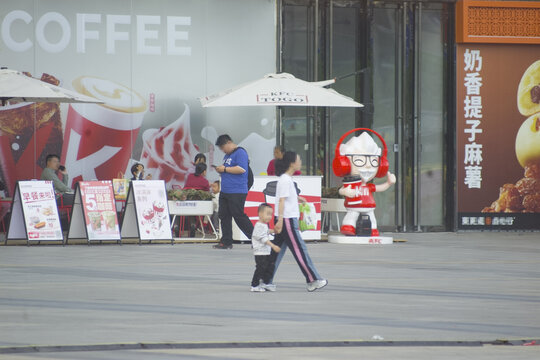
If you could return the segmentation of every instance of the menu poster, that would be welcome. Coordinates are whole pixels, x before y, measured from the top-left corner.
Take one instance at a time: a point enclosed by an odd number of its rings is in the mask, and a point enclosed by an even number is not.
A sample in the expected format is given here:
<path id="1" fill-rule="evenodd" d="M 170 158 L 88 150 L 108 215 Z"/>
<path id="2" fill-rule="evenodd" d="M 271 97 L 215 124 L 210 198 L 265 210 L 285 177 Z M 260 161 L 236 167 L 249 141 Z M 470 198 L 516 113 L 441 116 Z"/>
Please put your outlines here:
<path id="1" fill-rule="evenodd" d="M 136 226 L 140 240 L 172 240 L 172 233 L 170 228 L 170 224 L 168 206 L 165 184 L 164 180 L 139 180 L 137 181 L 132 181 L 129 191 L 122 224 L 122 236 L 129 237 L 134 235 L 133 227 L 128 225 L 133 223 L 134 214 L 136 218 Z"/>
<path id="2" fill-rule="evenodd" d="M 72 223 L 67 237 L 80 237 L 85 233 L 88 240 L 120 240 L 120 231 L 117 216 L 113 189 L 111 181 L 82 181 L 77 183 L 76 188 Z"/>
<path id="3" fill-rule="evenodd" d="M 63 236 L 56 201 L 54 189 L 51 181 L 35 181 L 18 181 L 15 190 L 13 201 L 13 211 L 8 232 L 7 239 L 27 239 L 27 241 L 63 241 Z"/>
<path id="4" fill-rule="evenodd" d="M 457 44 L 457 182 L 458 228 L 466 230 L 479 229 L 509 230 L 540 229 L 540 49 L 537 45 L 511 44 Z"/>

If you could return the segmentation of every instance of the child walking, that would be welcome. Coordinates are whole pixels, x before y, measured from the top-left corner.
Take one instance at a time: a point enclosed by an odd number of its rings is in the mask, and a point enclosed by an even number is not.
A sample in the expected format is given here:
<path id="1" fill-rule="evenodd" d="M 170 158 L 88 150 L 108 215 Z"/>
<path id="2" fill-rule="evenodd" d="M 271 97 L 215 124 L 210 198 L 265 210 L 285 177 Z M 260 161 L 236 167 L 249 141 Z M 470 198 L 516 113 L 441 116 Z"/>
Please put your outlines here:
<path id="1" fill-rule="evenodd" d="M 269 285 L 271 279 L 274 271 L 273 262 L 270 255 L 272 250 L 277 254 L 281 249 L 269 240 L 269 234 L 273 233 L 273 230 L 270 230 L 268 224 L 272 218 L 272 207 L 266 203 L 259 204 L 258 211 L 259 221 L 255 224 L 252 235 L 252 245 L 256 266 L 251 283 L 251 291 L 254 292 L 275 291 L 275 286 Z"/>
<path id="2" fill-rule="evenodd" d="M 299 210 L 298 201 L 305 202 L 304 198 L 298 196 L 297 191 L 291 175 L 300 170 L 302 163 L 300 157 L 294 152 L 288 151 L 284 154 L 282 159 L 276 162 L 276 175 L 280 176 L 277 185 L 275 199 L 275 225 L 274 227 L 276 235 L 274 242 L 283 249 L 278 257 L 277 252 L 273 252 L 271 256 L 274 269 L 274 274 L 276 272 L 286 247 L 290 248 L 297 263 L 307 282 L 307 290 L 310 292 L 322 288 L 327 285 L 328 281 L 319 275 L 308 253 L 306 245 L 302 238 L 300 233 L 298 220 L 299 216 Z"/>

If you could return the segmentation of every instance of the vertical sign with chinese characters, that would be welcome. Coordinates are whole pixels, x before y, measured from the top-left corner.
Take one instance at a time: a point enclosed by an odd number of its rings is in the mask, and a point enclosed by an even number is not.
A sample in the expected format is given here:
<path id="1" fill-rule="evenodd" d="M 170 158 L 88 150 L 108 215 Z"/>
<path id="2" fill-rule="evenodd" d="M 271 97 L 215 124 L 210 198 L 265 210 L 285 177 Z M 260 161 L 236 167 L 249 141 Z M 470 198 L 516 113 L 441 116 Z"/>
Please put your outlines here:
<path id="1" fill-rule="evenodd" d="M 78 187 L 80 191 L 81 201 L 88 238 L 88 240 L 102 240 L 106 239 L 113 240 L 120 240 L 120 234 L 117 216 L 113 189 L 111 181 L 83 181 L 78 183 Z"/>
<path id="2" fill-rule="evenodd" d="M 456 150 L 457 178 L 457 227 L 464 230 L 479 229 L 540 229 L 540 94 L 540 49 L 537 45 L 497 44 L 457 44 L 456 89 L 456 130 L 457 146 Z"/>
<path id="3" fill-rule="evenodd" d="M 481 94 L 482 80 L 481 72 L 482 70 L 482 58 L 480 50 L 472 50 L 467 48 L 464 53 L 463 59 L 463 63 L 465 75 L 464 79 L 465 93 L 465 98 L 463 102 L 463 114 L 465 121 L 464 132 L 468 138 L 464 148 L 464 167 L 465 173 L 464 184 L 470 189 L 472 188 L 481 189 L 482 185 L 482 145 L 476 135 L 482 133 L 481 123 L 482 119 L 482 98 Z"/>
<path id="4" fill-rule="evenodd" d="M 63 236 L 59 218 L 53 186 L 51 181 L 18 181 L 15 191 L 13 202 L 13 211 L 8 232 L 7 239 L 20 239 L 24 237 L 29 241 L 63 240 Z"/>

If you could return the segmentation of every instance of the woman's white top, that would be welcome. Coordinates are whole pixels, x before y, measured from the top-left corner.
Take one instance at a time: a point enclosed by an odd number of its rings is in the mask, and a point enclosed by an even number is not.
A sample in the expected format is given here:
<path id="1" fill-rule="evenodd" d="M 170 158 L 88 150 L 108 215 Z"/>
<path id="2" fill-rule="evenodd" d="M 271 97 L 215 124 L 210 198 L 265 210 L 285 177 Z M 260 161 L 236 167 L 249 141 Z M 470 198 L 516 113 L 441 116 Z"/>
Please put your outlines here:
<path id="1" fill-rule="evenodd" d="M 295 185 L 291 176 L 285 173 L 279 177 L 277 184 L 275 200 L 275 217 L 279 216 L 279 198 L 285 198 L 283 218 L 299 218 L 300 213 L 299 215 L 298 197 Z"/>

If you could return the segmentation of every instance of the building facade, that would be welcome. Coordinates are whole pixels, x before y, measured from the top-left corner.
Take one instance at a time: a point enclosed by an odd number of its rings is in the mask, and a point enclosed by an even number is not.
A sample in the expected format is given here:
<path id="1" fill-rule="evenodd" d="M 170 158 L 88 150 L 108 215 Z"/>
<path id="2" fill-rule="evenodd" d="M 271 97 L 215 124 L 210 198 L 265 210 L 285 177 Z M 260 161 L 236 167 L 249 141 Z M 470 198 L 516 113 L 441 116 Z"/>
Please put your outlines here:
<path id="1" fill-rule="evenodd" d="M 523 174 L 540 153 L 533 146 L 515 154 L 516 135 L 525 122 L 536 124 L 536 101 L 540 102 L 540 71 L 534 67 L 539 60 L 540 14 L 538 2 L 449 0 L 202 0 L 193 1 L 99 0 L 92 2 L 80 0 L 10 0 L 0 3 L 0 65 L 25 72 L 79 92 L 97 96 L 114 106 L 91 105 L 87 108 L 75 105 L 9 104 L 0 108 L 0 179 L 7 183 L 6 195 L 10 196 L 16 180 L 39 178 L 46 154 L 59 153 L 73 180 L 110 179 L 128 173 L 132 163 L 142 162 L 155 179 L 164 179 L 168 186 L 182 186 L 196 154 L 203 151 L 211 164 L 219 164 L 223 155 L 213 144 L 218 134 L 227 133 L 250 153 L 254 174 L 264 174 L 276 143 L 302 154 L 304 175 L 321 175 L 325 187 L 338 187 L 341 181 L 332 174 L 331 165 L 339 137 L 352 128 L 365 127 L 379 132 L 387 142 L 390 171 L 397 175 L 397 183 L 390 190 L 376 195 L 378 224 L 385 231 L 447 231 L 483 228 L 496 222 L 496 229 L 512 228 L 520 216 L 527 217 L 528 229 L 540 229 L 540 187 L 525 191 L 519 180 L 526 177 L 529 185 L 537 183 Z M 198 99 L 275 72 L 286 72 L 310 82 L 338 78 L 332 88 L 366 105 L 363 109 L 290 107 L 203 108 Z M 496 206 L 507 200 L 498 188 L 512 188 L 517 206 Z M 96 125 L 107 127 L 112 135 L 92 139 Z M 516 92 L 528 106 L 530 111 L 516 105 Z M 210 181 L 220 176 L 209 168 Z M 470 79 L 477 81 L 477 87 L 471 87 Z M 524 140 L 536 135 L 526 134 Z"/>

